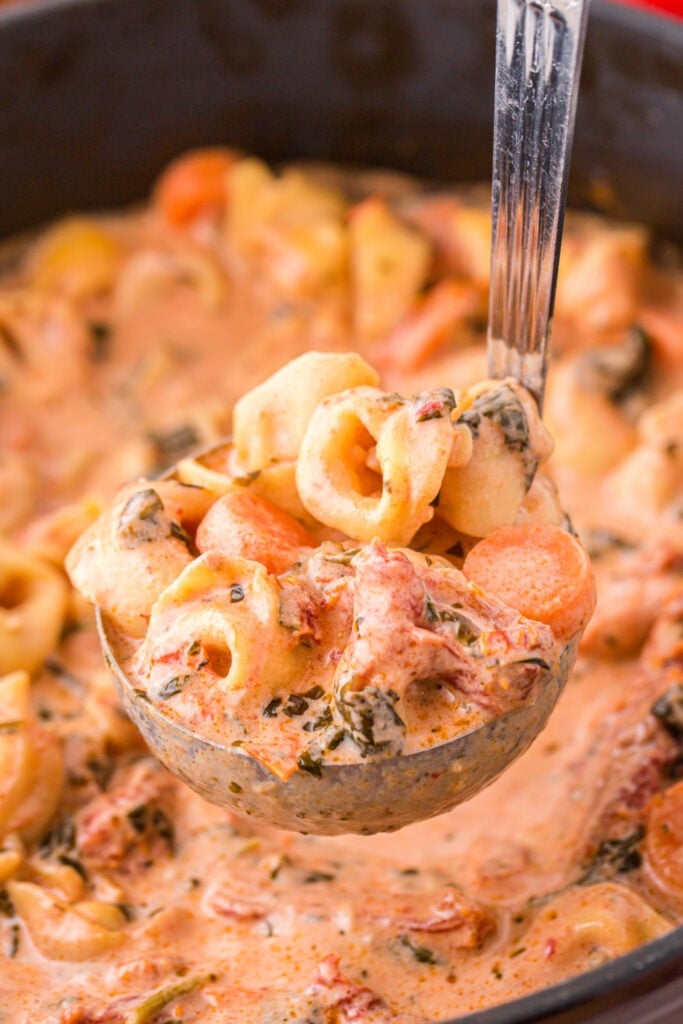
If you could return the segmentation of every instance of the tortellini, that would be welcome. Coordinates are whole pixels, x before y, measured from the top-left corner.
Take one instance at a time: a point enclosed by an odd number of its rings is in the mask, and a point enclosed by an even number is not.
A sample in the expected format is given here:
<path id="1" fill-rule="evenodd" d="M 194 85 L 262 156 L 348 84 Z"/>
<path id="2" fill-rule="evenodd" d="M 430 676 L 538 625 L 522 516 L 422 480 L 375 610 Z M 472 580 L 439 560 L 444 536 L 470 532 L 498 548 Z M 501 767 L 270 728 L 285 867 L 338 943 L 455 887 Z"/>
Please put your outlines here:
<path id="1" fill-rule="evenodd" d="M 340 355 L 310 352 L 290 362 L 238 401 L 234 409 L 233 424 L 236 464 L 242 472 L 253 473 L 260 471 L 275 461 L 295 460 L 310 420 L 318 404 L 324 399 L 347 389 L 367 385 L 376 386 L 380 376 L 357 354 Z"/>
<path id="2" fill-rule="evenodd" d="M 64 773 L 62 752 L 59 739 L 35 722 L 30 705 L 29 678 L 27 672 L 15 672 L 0 679 L 0 834 L 17 832 L 26 840 L 37 839 L 51 819 L 58 805 Z"/>
<path id="3" fill-rule="evenodd" d="M 512 524 L 533 481 L 538 467 L 552 453 L 552 440 L 541 422 L 534 399 L 516 381 L 510 379 L 503 381 L 485 381 L 469 390 L 454 413 L 456 425 L 469 427 L 473 441 L 472 455 L 465 465 L 450 469 L 446 472 L 440 492 L 439 513 L 451 526 L 467 535 L 482 537 L 496 529 Z"/>
<path id="4" fill-rule="evenodd" d="M 67 603 L 67 584 L 60 572 L 53 566 L 39 557 L 31 554 L 0 538 L 0 675 L 22 668 L 33 673 L 56 645 L 65 618 Z"/>
<path id="5" fill-rule="evenodd" d="M 368 387 L 351 389 L 321 402 L 312 417 L 301 447 L 296 476 L 298 491 L 306 508 L 320 521 L 362 541 L 377 539 L 401 546 L 407 545 L 419 528 L 432 518 L 434 510 L 431 504 L 437 497 L 456 441 L 450 415 L 455 403 L 453 393 L 446 389 L 438 389 L 409 401 Z M 469 434 L 456 436 L 462 443 L 462 462 L 469 456 Z"/>
<path id="6" fill-rule="evenodd" d="M 135 637 L 144 636 L 153 604 L 162 592 L 192 560 L 195 553 L 193 532 L 216 496 L 207 490 L 170 480 L 135 483 L 122 489 L 113 504 L 79 540 L 69 553 L 66 564 L 73 582 L 89 600 L 103 605 L 114 622 Z"/>
<path id="7" fill-rule="evenodd" d="M 226 558 L 211 550 L 190 564 L 164 592 L 154 606 L 146 638 L 138 656 L 138 667 L 151 700 L 165 699 L 191 685 L 199 670 L 208 671 L 224 691 L 253 691 L 273 679 L 284 684 L 295 675 L 297 664 L 292 654 L 293 640 L 280 623 L 280 608 L 277 585 L 261 564 L 244 559 Z"/>

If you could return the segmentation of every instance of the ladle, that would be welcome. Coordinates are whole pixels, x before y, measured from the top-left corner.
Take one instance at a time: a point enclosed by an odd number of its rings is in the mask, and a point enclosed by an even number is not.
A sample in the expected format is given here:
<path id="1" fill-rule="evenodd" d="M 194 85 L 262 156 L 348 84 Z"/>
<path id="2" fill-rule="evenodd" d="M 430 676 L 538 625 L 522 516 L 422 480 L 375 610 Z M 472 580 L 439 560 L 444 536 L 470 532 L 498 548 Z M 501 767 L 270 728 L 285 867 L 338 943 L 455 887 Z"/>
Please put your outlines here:
<path id="1" fill-rule="evenodd" d="M 496 60 L 496 108 L 494 142 L 492 268 L 489 342 L 491 376 L 516 376 L 542 401 L 547 343 L 565 198 L 567 171 L 588 0 L 499 0 Z M 164 715 L 158 707 L 140 697 L 118 662 L 114 632 L 99 609 L 96 615 L 103 648 L 125 708 L 155 754 L 172 771 L 208 800 L 285 829 L 323 834 L 386 832 L 446 811 L 480 791 L 528 748 L 547 720 L 563 688 L 573 662 L 578 638 L 566 645 L 555 677 L 550 672 L 537 700 L 519 706 L 484 725 L 441 745 L 411 755 L 322 766 L 319 777 L 297 770 L 284 783 L 239 747 L 223 745 L 194 733 Z"/>

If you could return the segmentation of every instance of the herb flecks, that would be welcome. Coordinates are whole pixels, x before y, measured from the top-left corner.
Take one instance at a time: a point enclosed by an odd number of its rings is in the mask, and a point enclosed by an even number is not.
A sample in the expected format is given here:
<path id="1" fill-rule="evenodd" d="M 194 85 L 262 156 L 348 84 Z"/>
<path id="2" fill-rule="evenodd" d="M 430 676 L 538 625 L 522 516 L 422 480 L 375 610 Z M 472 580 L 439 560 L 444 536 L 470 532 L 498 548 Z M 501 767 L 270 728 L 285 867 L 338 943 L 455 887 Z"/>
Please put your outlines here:
<path id="1" fill-rule="evenodd" d="M 120 515 L 117 533 L 124 547 L 132 548 L 141 544 L 150 543 L 161 539 L 161 530 L 164 524 L 164 506 L 160 497 L 154 489 L 148 488 L 133 495 L 126 503 Z"/>
<path id="2" fill-rule="evenodd" d="M 399 937 L 401 945 L 409 949 L 416 961 L 420 963 L 434 965 L 438 963 L 437 957 L 432 950 L 425 946 L 414 943 L 410 937 L 404 934 Z"/>
<path id="3" fill-rule="evenodd" d="M 622 838 L 607 838 L 601 841 L 584 874 L 578 879 L 577 884 L 586 885 L 606 880 L 617 874 L 624 874 L 638 869 L 642 863 L 642 856 L 639 847 L 646 834 L 646 828 L 641 825 L 630 834 Z"/>
<path id="4" fill-rule="evenodd" d="M 679 683 L 673 685 L 652 705 L 651 712 L 662 724 L 673 737 L 678 740 L 683 740 L 683 684 Z"/>

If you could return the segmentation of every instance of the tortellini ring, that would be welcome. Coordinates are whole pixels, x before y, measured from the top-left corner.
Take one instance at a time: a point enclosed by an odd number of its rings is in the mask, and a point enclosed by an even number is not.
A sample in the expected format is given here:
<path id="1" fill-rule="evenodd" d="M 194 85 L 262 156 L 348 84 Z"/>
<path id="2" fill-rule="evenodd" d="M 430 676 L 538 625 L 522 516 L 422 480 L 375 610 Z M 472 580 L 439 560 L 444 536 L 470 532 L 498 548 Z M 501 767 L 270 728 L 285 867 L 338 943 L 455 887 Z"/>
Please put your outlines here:
<path id="1" fill-rule="evenodd" d="M 243 692 L 252 699 L 254 691 L 263 686 L 265 680 L 276 679 L 284 685 L 296 675 L 299 666 L 291 635 L 279 623 L 280 609 L 277 583 L 259 563 L 239 558 L 226 558 L 216 551 L 209 551 L 190 564 L 164 592 L 153 607 L 147 636 L 138 656 L 139 673 L 145 678 L 148 694 L 153 701 L 163 696 L 170 677 L 179 688 L 190 684 L 199 659 L 215 673 L 217 686 L 227 692 L 234 691 L 237 700 Z"/>
<path id="2" fill-rule="evenodd" d="M 20 669 L 32 672 L 39 668 L 45 658 L 56 646 L 66 613 L 68 592 L 66 581 L 59 571 L 44 560 L 0 539 L 0 675 Z"/>
<path id="3" fill-rule="evenodd" d="M 296 475 L 297 489 L 306 509 L 321 522 L 363 542 L 377 538 L 392 545 L 407 546 L 417 530 L 433 516 L 432 502 L 437 498 L 449 461 L 460 465 L 472 452 L 467 430 L 461 434 L 454 432 L 450 416 L 456 400 L 448 389 L 436 389 L 409 400 L 369 387 L 357 387 L 329 398 L 319 404 L 312 416 L 301 445 Z"/>

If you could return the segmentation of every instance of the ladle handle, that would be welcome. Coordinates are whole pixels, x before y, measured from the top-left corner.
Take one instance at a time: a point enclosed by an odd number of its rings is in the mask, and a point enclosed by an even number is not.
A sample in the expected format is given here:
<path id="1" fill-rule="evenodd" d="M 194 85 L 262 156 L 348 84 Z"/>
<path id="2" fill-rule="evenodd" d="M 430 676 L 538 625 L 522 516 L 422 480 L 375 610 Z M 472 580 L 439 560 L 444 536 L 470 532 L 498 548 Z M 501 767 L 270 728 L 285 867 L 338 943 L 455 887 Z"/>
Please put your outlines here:
<path id="1" fill-rule="evenodd" d="M 515 376 L 542 404 L 546 371 L 546 350 L 552 315 L 577 96 L 589 0 L 498 0 L 497 19 L 492 215 L 491 276 L 488 339 L 489 374 L 493 377 Z"/>

